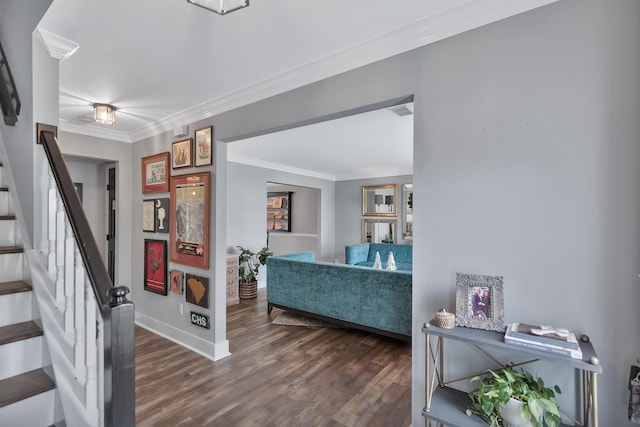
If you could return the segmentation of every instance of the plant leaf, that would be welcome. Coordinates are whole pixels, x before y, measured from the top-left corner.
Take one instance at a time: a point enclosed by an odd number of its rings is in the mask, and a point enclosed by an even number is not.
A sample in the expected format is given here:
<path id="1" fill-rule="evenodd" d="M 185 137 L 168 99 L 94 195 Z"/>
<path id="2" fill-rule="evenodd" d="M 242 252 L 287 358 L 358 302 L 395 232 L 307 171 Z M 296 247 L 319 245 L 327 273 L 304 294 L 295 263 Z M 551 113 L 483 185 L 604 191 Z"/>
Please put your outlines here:
<path id="1" fill-rule="evenodd" d="M 526 406 L 528 406 L 530 412 L 533 418 L 538 421 L 542 420 L 543 414 L 543 407 L 541 404 L 540 400 L 537 398 L 530 397 L 528 401 Z"/>

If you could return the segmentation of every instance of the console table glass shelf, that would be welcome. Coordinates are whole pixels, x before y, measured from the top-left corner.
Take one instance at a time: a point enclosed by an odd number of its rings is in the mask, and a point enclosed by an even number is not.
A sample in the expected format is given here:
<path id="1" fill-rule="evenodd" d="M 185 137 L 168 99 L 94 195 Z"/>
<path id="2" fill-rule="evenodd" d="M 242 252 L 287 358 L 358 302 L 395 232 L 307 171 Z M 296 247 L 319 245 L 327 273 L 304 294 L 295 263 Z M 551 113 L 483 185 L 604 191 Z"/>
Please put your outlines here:
<path id="1" fill-rule="evenodd" d="M 582 402 L 583 414 L 579 425 L 598 427 L 597 402 L 597 375 L 603 372 L 601 365 L 589 363 L 590 360 L 597 363 L 598 359 L 591 342 L 579 341 L 583 355 L 582 359 L 575 359 L 542 351 L 518 347 L 504 343 L 504 333 L 500 332 L 460 327 L 445 329 L 435 326 L 435 321 L 426 324 L 422 331 L 426 336 L 426 349 L 425 406 L 423 410 L 426 425 L 429 426 L 431 421 L 449 426 L 471 427 L 488 425 L 478 415 L 466 416 L 466 409 L 472 405 L 467 393 L 445 386 L 449 383 L 444 377 L 444 339 L 454 340 L 478 347 L 484 352 L 492 348 L 525 355 L 531 359 L 516 365 L 521 365 L 542 360 L 552 361 L 556 365 L 580 370 L 582 374 Z"/>

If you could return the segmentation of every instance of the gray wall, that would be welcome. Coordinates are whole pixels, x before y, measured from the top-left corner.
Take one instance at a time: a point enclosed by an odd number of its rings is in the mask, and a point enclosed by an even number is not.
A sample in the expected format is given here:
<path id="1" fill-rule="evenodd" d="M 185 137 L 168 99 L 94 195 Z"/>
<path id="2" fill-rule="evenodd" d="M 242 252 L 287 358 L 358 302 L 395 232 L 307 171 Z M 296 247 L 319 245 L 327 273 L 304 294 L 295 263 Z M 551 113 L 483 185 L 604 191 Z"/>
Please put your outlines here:
<path id="1" fill-rule="evenodd" d="M 70 174 L 74 183 L 82 183 L 82 205 L 103 258 L 105 265 L 107 261 L 105 256 L 106 252 L 107 219 L 107 208 L 106 173 L 104 162 L 98 162 L 81 158 L 65 156 L 65 160 Z"/>
<path id="2" fill-rule="evenodd" d="M 15 82 L 22 107 L 15 127 L 5 126 L 4 120 L 0 119 L 0 130 L 3 135 L 17 191 L 17 195 L 31 241 L 34 241 L 34 200 L 40 197 L 39 193 L 33 191 L 34 185 L 35 170 L 40 170 L 36 166 L 35 133 L 34 118 L 50 124 L 57 124 L 57 119 L 55 122 L 42 120 L 42 116 L 34 115 L 34 74 L 31 69 L 34 63 L 32 54 L 33 50 L 32 33 L 35 27 L 51 3 L 51 0 L 35 0 L 31 1 L 13 0 L 0 0 L 0 39 Z M 50 72 L 52 78 L 57 78 L 57 74 Z M 57 106 L 52 117 L 57 117 Z"/>
<path id="3" fill-rule="evenodd" d="M 395 241 L 398 241 L 401 228 L 401 216 L 403 212 L 401 207 L 402 197 L 402 184 L 413 183 L 413 178 L 410 174 L 400 176 L 382 177 L 376 178 L 341 181 L 336 182 L 336 259 L 340 262 L 345 262 L 345 257 L 344 246 L 356 244 L 362 242 L 362 219 L 375 219 L 372 217 L 364 217 L 362 214 L 362 187 L 372 185 L 397 184 L 397 208 L 398 216 L 394 217 L 383 217 L 387 219 L 397 220 Z M 407 243 L 405 242 L 399 241 L 399 243 Z"/>
<path id="4" fill-rule="evenodd" d="M 273 231 L 269 233 L 268 246 L 275 255 L 279 255 L 307 251 L 311 251 L 317 254 L 319 249 L 320 209 L 321 191 L 317 188 L 313 188 L 298 186 L 268 183 L 267 192 L 290 192 L 290 205 L 291 225 L 290 232 L 281 232 Z M 263 271 L 262 275 L 265 280 L 261 285 L 266 285 L 266 275 Z"/>
<path id="5" fill-rule="evenodd" d="M 104 165 L 110 163 L 116 163 L 116 202 L 117 206 L 116 229 L 116 258 L 115 281 L 118 285 L 128 286 L 131 290 L 130 298 L 134 301 L 137 290 L 141 282 L 135 282 L 132 277 L 132 256 L 132 252 L 137 250 L 131 240 L 133 223 L 132 218 L 141 217 L 141 207 L 135 211 L 132 207 L 132 198 L 135 191 L 139 188 L 132 185 L 132 145 L 120 142 L 66 132 L 59 132 L 59 142 L 66 159 L 73 158 L 82 158 L 84 162 L 90 161 L 95 163 L 95 173 L 99 176 L 95 179 L 100 180 L 105 167 L 97 164 Z M 99 246 L 102 251 L 104 244 L 105 229 L 100 233 L 94 229 L 94 235 Z M 92 226 L 95 219 L 92 215 L 88 217 Z M 69 172 L 73 172 L 75 166 L 73 161 Z M 106 188 L 106 182 L 102 182 L 102 189 Z M 106 226 L 106 216 L 101 223 Z M 103 198 L 102 206 L 106 206 Z M 91 168 L 85 164 L 85 168 Z M 102 194 L 107 193 L 103 190 Z"/>
<path id="6" fill-rule="evenodd" d="M 228 162 L 228 170 L 227 245 L 231 248 L 240 245 L 256 250 L 266 244 L 266 231 L 265 224 L 267 183 L 284 183 L 296 186 L 284 191 L 295 191 L 301 198 L 294 200 L 293 209 L 293 233 L 304 234 L 319 234 L 321 242 L 318 257 L 324 259 L 333 259 L 335 230 L 333 226 L 334 211 L 335 183 L 331 181 L 238 163 Z M 320 190 L 320 200 L 313 200 L 315 192 L 311 191 L 305 192 L 301 187 Z M 315 212 L 308 211 L 313 204 Z M 320 220 L 318 220 L 318 206 L 320 210 Z M 277 239 L 276 233 L 272 233 L 273 238 Z"/>
<path id="7" fill-rule="evenodd" d="M 285 185 L 269 183 L 267 190 L 269 192 L 292 192 L 291 197 L 292 210 L 291 225 L 291 233 L 298 234 L 317 234 L 319 226 L 318 222 L 319 214 L 319 206 L 318 189 L 306 187 L 289 185 Z"/>
<path id="8" fill-rule="evenodd" d="M 635 328 L 640 323 L 638 278 L 640 195 L 637 191 L 640 155 L 640 130 L 638 126 L 640 62 L 638 56 L 640 5 L 637 1 L 567 0 L 380 62 L 220 115 L 219 137 L 231 138 L 413 93 L 415 104 L 414 190 L 415 194 L 414 256 L 418 261 L 414 268 L 413 407 L 414 425 L 422 424 L 421 410 L 424 405 L 424 338 L 420 327 L 441 307 L 455 307 L 455 272 L 504 275 L 506 320 L 551 323 L 590 335 L 598 350 L 605 373 L 600 380 L 600 420 L 611 425 L 626 425 L 627 378 L 629 366 L 640 355 L 640 345 Z M 556 376 L 563 381 L 566 374 Z"/>
<path id="9" fill-rule="evenodd" d="M 440 307 L 454 307 L 453 281 L 457 272 L 505 275 L 505 315 L 507 320 L 562 325 L 592 338 L 604 370 L 600 383 L 600 420 L 603 425 L 629 425 L 626 415 L 628 369 L 640 354 L 637 326 L 640 322 L 638 277 L 640 194 L 637 190 L 640 176 L 640 129 L 638 123 L 640 94 L 638 41 L 640 37 L 640 3 L 636 1 L 561 1 L 560 2 L 424 48 L 416 64 L 422 77 L 416 88 L 416 106 L 414 162 L 415 215 L 414 256 L 422 261 L 414 264 L 414 318 L 413 387 L 415 423 L 423 402 L 424 340 L 417 328 Z"/>

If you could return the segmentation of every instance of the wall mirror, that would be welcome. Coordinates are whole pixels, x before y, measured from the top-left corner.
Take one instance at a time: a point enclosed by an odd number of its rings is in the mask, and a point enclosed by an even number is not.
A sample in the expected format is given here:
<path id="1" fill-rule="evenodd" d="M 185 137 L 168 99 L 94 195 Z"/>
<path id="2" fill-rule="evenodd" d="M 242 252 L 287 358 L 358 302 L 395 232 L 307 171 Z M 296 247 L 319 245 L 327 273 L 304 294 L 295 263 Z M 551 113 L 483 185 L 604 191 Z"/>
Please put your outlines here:
<path id="1" fill-rule="evenodd" d="M 397 216 L 397 185 L 393 184 L 387 184 L 389 185 L 369 186 L 363 186 L 363 194 L 362 198 L 363 202 L 363 216 Z"/>
<path id="2" fill-rule="evenodd" d="M 394 219 L 362 219 L 362 243 L 394 243 L 394 236 L 396 236 L 396 227 L 397 221 Z"/>
<path id="3" fill-rule="evenodd" d="M 403 212 L 402 212 L 404 224 L 403 225 L 403 231 L 402 236 L 404 240 L 413 240 L 413 184 L 405 184 L 402 186 L 403 208 Z"/>

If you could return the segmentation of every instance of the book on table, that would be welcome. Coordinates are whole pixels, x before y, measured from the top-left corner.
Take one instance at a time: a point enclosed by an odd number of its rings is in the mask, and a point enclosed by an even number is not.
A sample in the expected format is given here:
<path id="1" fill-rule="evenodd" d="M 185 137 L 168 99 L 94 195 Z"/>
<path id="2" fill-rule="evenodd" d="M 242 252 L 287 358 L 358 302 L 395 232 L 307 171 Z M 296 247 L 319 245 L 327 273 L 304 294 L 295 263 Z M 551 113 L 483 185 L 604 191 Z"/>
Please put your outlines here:
<path id="1" fill-rule="evenodd" d="M 504 339 L 507 344 L 546 352 L 565 356 L 578 359 L 582 359 L 582 352 L 574 334 L 569 332 L 565 336 L 561 336 L 552 334 L 538 335 L 529 331 L 532 329 L 536 329 L 537 327 L 525 324 L 513 323 L 506 330 Z M 558 338 L 553 337 L 558 336 Z"/>
<path id="2" fill-rule="evenodd" d="M 507 331 L 509 337 L 542 344 L 546 344 L 576 350 L 580 348 L 574 333 L 566 331 L 562 336 L 552 332 L 548 332 L 543 334 L 531 332 L 534 330 L 553 331 L 555 330 L 547 326 L 544 327 L 531 325 L 522 323 L 512 323 Z"/>

